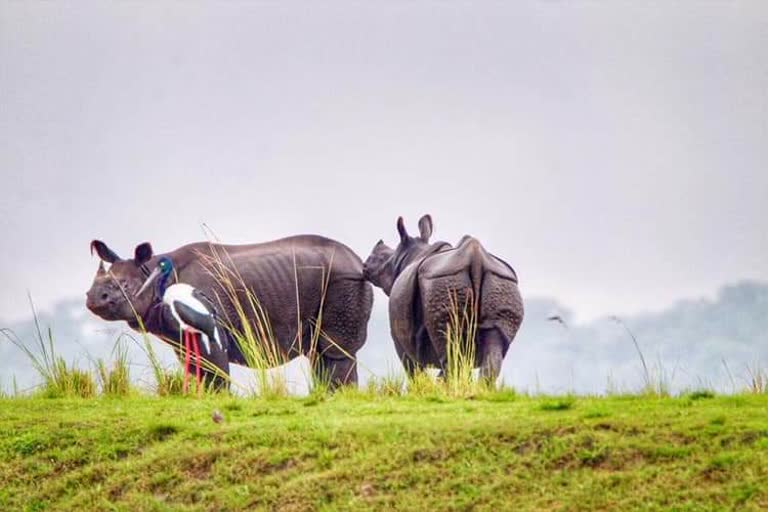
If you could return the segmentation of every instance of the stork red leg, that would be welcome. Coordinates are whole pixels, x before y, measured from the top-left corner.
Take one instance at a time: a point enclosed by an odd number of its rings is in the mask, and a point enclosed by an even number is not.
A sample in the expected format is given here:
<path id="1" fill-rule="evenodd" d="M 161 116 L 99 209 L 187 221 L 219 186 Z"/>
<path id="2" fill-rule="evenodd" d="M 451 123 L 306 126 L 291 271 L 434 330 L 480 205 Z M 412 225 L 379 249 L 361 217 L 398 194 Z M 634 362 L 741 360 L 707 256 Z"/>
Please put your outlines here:
<path id="1" fill-rule="evenodd" d="M 199 344 L 199 337 L 202 335 L 199 333 L 193 333 L 192 336 L 196 360 L 196 373 L 197 393 L 200 397 L 202 390 L 202 385 L 201 356 Z"/>
<path id="2" fill-rule="evenodd" d="M 185 348 L 185 361 L 184 370 L 183 393 L 187 395 L 188 389 L 190 371 L 189 369 L 191 358 L 190 333 L 185 330 L 183 332 L 184 336 Z"/>

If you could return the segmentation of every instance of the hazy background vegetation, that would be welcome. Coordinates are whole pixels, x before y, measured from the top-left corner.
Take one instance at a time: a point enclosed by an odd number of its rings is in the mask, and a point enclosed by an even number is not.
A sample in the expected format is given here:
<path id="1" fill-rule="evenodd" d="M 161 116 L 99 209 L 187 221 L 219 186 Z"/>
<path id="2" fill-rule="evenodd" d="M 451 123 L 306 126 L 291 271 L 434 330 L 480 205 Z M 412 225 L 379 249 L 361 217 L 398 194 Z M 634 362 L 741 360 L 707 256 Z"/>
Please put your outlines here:
<path id="1" fill-rule="evenodd" d="M 764 372 L 768 358 L 768 283 L 742 282 L 722 287 L 714 297 L 683 300 L 663 310 L 624 317 L 626 323 L 636 335 L 656 381 L 661 380 L 673 391 L 704 388 L 728 392 L 745 388 L 749 374 L 759 365 Z M 644 382 L 641 364 L 631 340 L 620 326 L 606 317 L 583 323 L 575 322 L 568 306 L 552 298 L 531 297 L 526 302 L 526 320 L 504 363 L 502 375 L 504 382 L 521 390 L 552 393 L 602 393 L 640 390 Z M 117 337 L 126 332 L 140 341 L 123 323 L 105 323 L 84 310 L 83 301 L 78 298 L 60 302 L 52 309 L 39 312 L 41 325 L 53 327 L 57 351 L 69 361 L 78 361 L 86 367 L 89 363 L 88 357 L 108 357 Z M 390 337 L 385 300 L 378 294 L 369 329 L 369 340 L 359 355 L 363 382 L 371 375 L 384 376 L 401 371 Z M 0 377 L 6 390 L 11 388 L 13 374 L 22 390 L 39 380 L 22 352 L 9 343 L 0 342 Z M 130 345 L 134 379 L 146 383 L 152 380 L 145 354 L 137 344 L 125 338 Z M 286 370 L 294 392 L 306 392 L 309 372 L 305 360 L 291 363 Z M 35 340 L 32 319 L 9 326 L 26 340 Z M 170 348 L 158 341 L 154 345 L 163 359 L 170 364 L 175 360 Z M 240 384 L 252 381 L 251 372 L 234 366 L 234 376 Z M 568 328 L 546 319 L 553 314 L 560 315 L 569 324 Z"/>

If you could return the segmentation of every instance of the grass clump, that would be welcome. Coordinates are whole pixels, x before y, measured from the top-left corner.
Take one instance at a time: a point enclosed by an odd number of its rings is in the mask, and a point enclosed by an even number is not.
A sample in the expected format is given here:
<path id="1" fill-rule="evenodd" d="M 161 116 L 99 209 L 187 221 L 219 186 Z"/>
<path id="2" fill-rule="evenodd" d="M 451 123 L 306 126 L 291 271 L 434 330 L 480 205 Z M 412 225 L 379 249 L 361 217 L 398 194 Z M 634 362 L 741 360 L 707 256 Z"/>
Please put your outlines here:
<path id="1" fill-rule="evenodd" d="M 566 397 L 561 397 L 544 399 L 539 405 L 539 409 L 543 411 L 566 411 L 572 409 L 576 402 L 574 397 L 570 396 L 564 396 Z"/>
<path id="2" fill-rule="evenodd" d="M 659 397 L 669 397 L 671 394 L 670 390 L 676 374 L 676 365 L 670 372 L 660 358 L 657 362 L 654 367 L 650 367 L 647 362 L 645 356 L 635 335 L 629 327 L 620 317 L 613 315 L 610 319 L 622 327 L 626 334 L 629 336 L 636 351 L 642 368 L 642 375 L 644 383 L 642 390 L 642 394 Z"/>
<path id="3" fill-rule="evenodd" d="M 180 369 L 170 369 L 165 368 L 154 371 L 155 381 L 154 391 L 156 395 L 162 397 L 181 396 L 184 394 L 183 388 L 184 378 L 184 372 Z M 190 386 L 191 391 L 194 395 L 194 389 L 197 383 L 192 378 Z"/>
<path id="4" fill-rule="evenodd" d="M 112 360 L 108 362 L 100 358 L 95 362 L 96 372 L 102 394 L 111 397 L 124 397 L 129 395 L 132 390 L 127 346 L 122 341 L 122 339 L 118 339 L 113 349 L 112 356 Z"/>
<path id="5" fill-rule="evenodd" d="M 755 394 L 763 394 L 768 393 L 768 372 L 765 371 L 759 363 L 755 363 L 747 366 L 747 372 L 748 376 L 747 379 L 748 390 Z"/>
<path id="6" fill-rule="evenodd" d="M 408 383 L 404 374 L 395 372 L 391 372 L 386 375 L 380 377 L 372 376 L 368 379 L 364 388 L 364 393 L 370 396 L 403 396 L 406 392 Z"/>
<path id="7" fill-rule="evenodd" d="M 704 389 L 705 390 L 699 390 L 693 391 L 687 394 L 687 397 L 691 400 L 695 400 L 710 399 L 715 397 L 715 393 L 713 391 Z"/>
<path id="8" fill-rule="evenodd" d="M 443 379 L 434 376 L 424 369 L 415 372 L 408 380 L 407 385 L 408 395 L 418 397 L 443 396 L 448 396 L 448 387 Z"/>
<path id="9" fill-rule="evenodd" d="M 451 308 L 449 314 L 449 320 L 446 330 L 446 365 L 444 369 L 444 380 L 447 393 L 451 396 L 464 396 L 476 394 L 483 383 L 475 378 L 474 371 L 477 361 L 476 355 L 477 323 L 477 306 L 470 292 L 462 305 L 456 294 L 451 294 Z"/>
<path id="10" fill-rule="evenodd" d="M 502 387 L 497 390 L 489 390 L 477 397 L 478 399 L 493 402 L 511 402 L 517 400 L 519 396 L 516 390 L 510 387 Z"/>
<path id="11" fill-rule="evenodd" d="M 42 395 L 51 398 L 69 397 L 90 398 L 97 396 L 97 385 L 92 373 L 90 371 L 81 369 L 72 364 L 67 364 L 63 357 L 57 357 L 55 360 L 51 369 L 51 377 L 46 380 L 41 390 Z"/>
<path id="12" fill-rule="evenodd" d="M 148 431 L 148 436 L 150 440 L 157 441 L 163 441 L 179 432 L 179 428 L 176 424 L 162 423 L 158 423 L 149 426 Z"/>
<path id="13" fill-rule="evenodd" d="M 97 394 L 97 387 L 93 375 L 90 371 L 78 368 L 75 363 L 68 364 L 64 358 L 56 354 L 55 349 L 54 337 L 50 327 L 44 331 L 41 326 L 33 303 L 30 296 L 30 305 L 32 309 L 35 329 L 35 341 L 30 347 L 9 329 L 0 329 L 0 333 L 27 356 L 36 371 L 42 378 L 42 384 L 39 391 L 43 396 L 51 398 L 66 397 L 90 398 Z"/>

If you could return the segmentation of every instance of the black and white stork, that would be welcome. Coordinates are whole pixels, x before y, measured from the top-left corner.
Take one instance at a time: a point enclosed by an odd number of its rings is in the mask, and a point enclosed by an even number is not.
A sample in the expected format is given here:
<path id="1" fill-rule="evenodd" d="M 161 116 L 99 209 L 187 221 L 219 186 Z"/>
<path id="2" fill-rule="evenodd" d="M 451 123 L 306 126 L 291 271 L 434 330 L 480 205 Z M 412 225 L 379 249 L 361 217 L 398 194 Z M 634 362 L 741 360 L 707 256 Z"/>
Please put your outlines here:
<path id="1" fill-rule="evenodd" d="M 174 268 L 172 260 L 164 256 L 159 259 L 157 267 L 152 271 L 137 293 L 138 296 L 145 291 L 156 278 L 157 295 L 170 310 L 173 316 L 178 323 L 184 335 L 185 349 L 185 370 L 183 390 L 185 394 L 188 389 L 189 372 L 192 350 L 196 358 L 196 380 L 199 393 L 202 388 L 201 363 L 201 357 L 198 338 L 202 338 L 207 354 L 211 354 L 211 344 L 215 343 L 218 350 L 227 351 L 220 338 L 216 311 L 212 303 L 201 291 L 186 283 L 169 284 Z"/>

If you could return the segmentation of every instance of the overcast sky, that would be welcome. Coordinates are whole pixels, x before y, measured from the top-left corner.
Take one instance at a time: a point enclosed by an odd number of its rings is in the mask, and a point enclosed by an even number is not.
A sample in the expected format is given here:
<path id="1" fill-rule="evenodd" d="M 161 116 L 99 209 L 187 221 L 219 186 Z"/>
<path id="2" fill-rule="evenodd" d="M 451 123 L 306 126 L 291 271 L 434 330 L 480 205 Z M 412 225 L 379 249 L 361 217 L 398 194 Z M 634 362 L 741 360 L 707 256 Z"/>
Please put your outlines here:
<path id="1" fill-rule="evenodd" d="M 434 215 L 437 238 L 452 241 L 469 232 L 517 268 L 524 296 L 557 296 L 585 320 L 602 314 L 657 310 L 682 297 L 712 295 L 720 284 L 744 278 L 768 279 L 768 6 L 765 2 L 563 3 L 327 2 L 93 3 L 1 2 L 0 19 L 0 320 L 27 316 L 26 293 L 29 289 L 41 307 L 86 292 L 98 263 L 88 253 L 89 240 L 98 236 L 127 258 L 136 244 L 148 239 L 159 252 L 202 238 L 203 221 L 225 242 L 257 242 L 297 233 L 320 233 L 347 243 L 364 258 L 379 237 L 394 243 L 396 217 L 404 214 L 412 230 L 422 212 Z"/>

